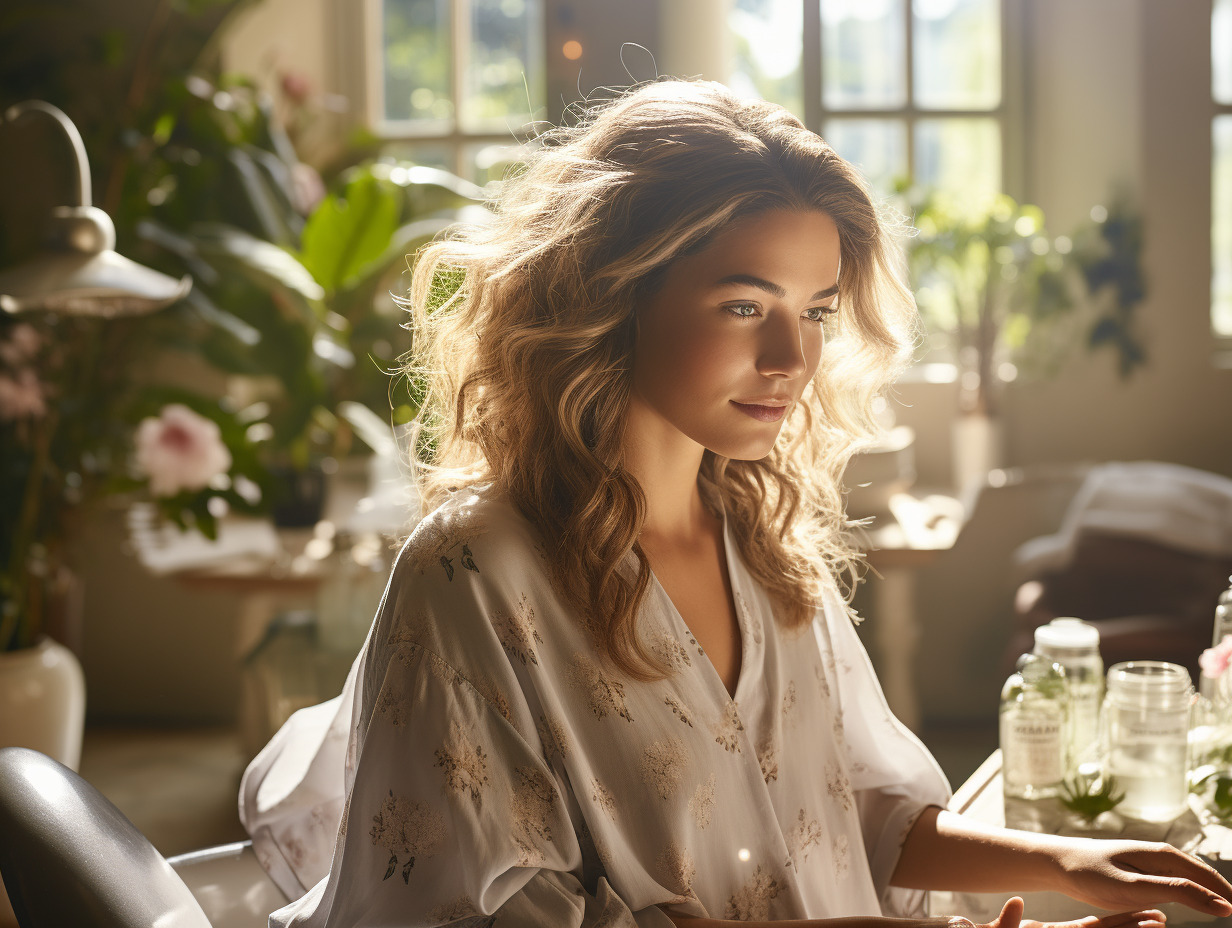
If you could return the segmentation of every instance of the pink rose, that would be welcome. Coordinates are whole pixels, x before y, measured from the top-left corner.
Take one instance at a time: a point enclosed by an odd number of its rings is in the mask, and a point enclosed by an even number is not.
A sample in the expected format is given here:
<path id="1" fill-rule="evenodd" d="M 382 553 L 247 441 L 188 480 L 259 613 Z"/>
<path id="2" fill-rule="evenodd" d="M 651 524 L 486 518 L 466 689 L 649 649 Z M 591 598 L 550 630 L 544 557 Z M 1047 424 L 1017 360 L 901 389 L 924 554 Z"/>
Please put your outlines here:
<path id="1" fill-rule="evenodd" d="M 301 72 L 293 71 L 285 71 L 280 74 L 279 81 L 281 91 L 289 100 L 298 105 L 303 105 L 308 99 L 312 91 L 312 84 L 306 75 Z"/>
<path id="2" fill-rule="evenodd" d="M 1216 645 L 1203 651 L 1199 659 L 1202 675 L 1214 679 L 1220 678 L 1232 660 L 1232 634 L 1228 634 Z"/>
<path id="3" fill-rule="evenodd" d="M 150 490 L 156 496 L 173 496 L 185 489 L 192 491 L 203 489 L 216 477 L 227 472 L 233 460 L 221 439 L 218 425 L 181 404 L 172 404 L 164 407 L 159 418 L 147 418 L 140 423 L 135 437 L 137 466 L 149 479 Z"/>

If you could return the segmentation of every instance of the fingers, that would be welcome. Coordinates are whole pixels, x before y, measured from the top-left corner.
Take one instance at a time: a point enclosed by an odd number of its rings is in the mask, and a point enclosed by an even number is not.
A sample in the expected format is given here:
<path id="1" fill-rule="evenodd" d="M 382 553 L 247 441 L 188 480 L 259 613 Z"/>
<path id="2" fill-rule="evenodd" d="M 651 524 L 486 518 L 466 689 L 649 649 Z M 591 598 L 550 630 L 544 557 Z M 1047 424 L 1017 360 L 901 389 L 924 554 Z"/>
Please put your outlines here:
<path id="1" fill-rule="evenodd" d="M 1158 846 L 1158 850 L 1154 852 L 1143 850 L 1135 851 L 1115 858 L 1119 862 L 1123 856 L 1129 862 L 1148 865 L 1142 868 L 1148 872 L 1185 878 L 1198 884 L 1225 899 L 1232 899 L 1232 884 L 1206 862 L 1165 844 Z"/>
<path id="2" fill-rule="evenodd" d="M 1015 896 L 1007 900 L 999 916 L 992 924 L 991 928 L 1019 928 L 1025 906 L 1024 901 L 1021 897 Z"/>
<path id="3" fill-rule="evenodd" d="M 1099 917 L 1098 922 L 1099 928 L 1165 928 L 1166 918 L 1162 912 L 1156 909 L 1138 911 Z"/>
<path id="4" fill-rule="evenodd" d="M 1141 874 L 1135 882 L 1149 884 L 1160 891 L 1153 901 L 1177 902 L 1204 913 L 1222 917 L 1232 915 L 1232 885 L 1209 865 L 1167 845 L 1128 852 L 1114 857 L 1114 863 L 1125 869 Z"/>
<path id="5" fill-rule="evenodd" d="M 1045 926 L 1045 928 L 1165 928 L 1166 918 L 1159 910 L 1152 909 L 1101 916 L 1089 916 L 1078 920 L 1057 925 Z"/>
<path id="6" fill-rule="evenodd" d="M 1219 917 L 1226 917 L 1232 914 L 1232 904 L 1223 896 L 1203 886 L 1182 877 L 1155 877 L 1148 876 L 1139 878 L 1139 883 L 1146 883 L 1159 888 L 1152 901 L 1169 902 L 1176 902 L 1201 912 Z"/>

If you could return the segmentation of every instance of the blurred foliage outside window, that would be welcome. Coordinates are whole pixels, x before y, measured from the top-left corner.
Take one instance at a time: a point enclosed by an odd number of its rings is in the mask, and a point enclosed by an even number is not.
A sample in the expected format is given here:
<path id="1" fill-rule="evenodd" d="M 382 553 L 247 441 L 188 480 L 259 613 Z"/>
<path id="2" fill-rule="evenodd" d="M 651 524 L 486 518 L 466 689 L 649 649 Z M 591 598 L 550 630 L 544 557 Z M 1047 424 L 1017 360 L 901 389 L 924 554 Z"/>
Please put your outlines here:
<path id="1" fill-rule="evenodd" d="M 1232 340 L 1232 0 L 1214 0 L 1212 11 L 1212 93 L 1216 113 L 1212 122 L 1212 214 L 1211 243 L 1212 247 L 1211 318 L 1212 331 L 1218 337 Z"/>
<path id="2" fill-rule="evenodd" d="M 372 75 L 370 92 L 376 100 L 373 115 L 377 134 L 388 141 L 387 151 L 421 164 L 441 167 L 481 185 L 500 180 L 507 168 L 520 162 L 533 135 L 534 123 L 545 113 L 545 63 L 543 47 L 543 0 L 380 0 L 382 46 L 378 75 Z"/>
<path id="3" fill-rule="evenodd" d="M 859 166 L 875 189 L 889 198 L 905 178 L 914 185 L 932 188 L 947 196 L 958 208 L 982 213 L 1002 189 L 1003 90 L 1002 85 L 1002 0 L 733 0 L 729 19 L 735 50 L 731 81 L 736 90 L 777 102 L 797 113 L 826 138 L 842 156 Z M 821 34 L 804 41 L 805 23 L 812 21 Z M 808 49 L 816 49 L 817 60 L 807 60 Z"/>

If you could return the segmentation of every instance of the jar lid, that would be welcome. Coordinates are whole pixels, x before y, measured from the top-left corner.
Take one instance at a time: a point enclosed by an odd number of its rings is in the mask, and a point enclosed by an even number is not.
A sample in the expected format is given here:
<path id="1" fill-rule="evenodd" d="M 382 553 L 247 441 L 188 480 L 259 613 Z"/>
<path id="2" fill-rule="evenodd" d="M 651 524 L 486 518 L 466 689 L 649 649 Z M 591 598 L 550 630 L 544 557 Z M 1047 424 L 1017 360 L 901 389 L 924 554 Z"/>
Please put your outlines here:
<path id="1" fill-rule="evenodd" d="M 1131 661 L 1115 664 L 1109 670 L 1107 676 L 1108 692 L 1142 704 L 1165 708 L 1187 704 L 1192 690 L 1191 680 L 1187 669 L 1177 664 L 1159 661 Z"/>
<path id="2" fill-rule="evenodd" d="M 1037 627 L 1034 632 L 1034 639 L 1036 647 L 1052 654 L 1062 651 L 1068 652 L 1098 650 L 1100 642 L 1100 634 L 1096 627 L 1079 619 L 1067 618 L 1057 618 L 1048 624 Z"/>

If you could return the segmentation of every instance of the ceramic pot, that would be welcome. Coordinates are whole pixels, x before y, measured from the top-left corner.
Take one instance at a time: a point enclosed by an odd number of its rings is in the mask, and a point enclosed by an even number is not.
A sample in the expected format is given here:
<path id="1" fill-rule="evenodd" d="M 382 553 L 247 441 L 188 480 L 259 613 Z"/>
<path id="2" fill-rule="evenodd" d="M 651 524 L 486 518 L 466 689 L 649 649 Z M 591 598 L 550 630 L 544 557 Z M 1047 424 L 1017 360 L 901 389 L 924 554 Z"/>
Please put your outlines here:
<path id="1" fill-rule="evenodd" d="M 80 763 L 85 711 L 85 680 L 80 663 L 69 649 L 49 638 L 45 637 L 33 647 L 0 653 L 0 746 L 21 746 L 40 751 L 76 771 Z"/>

